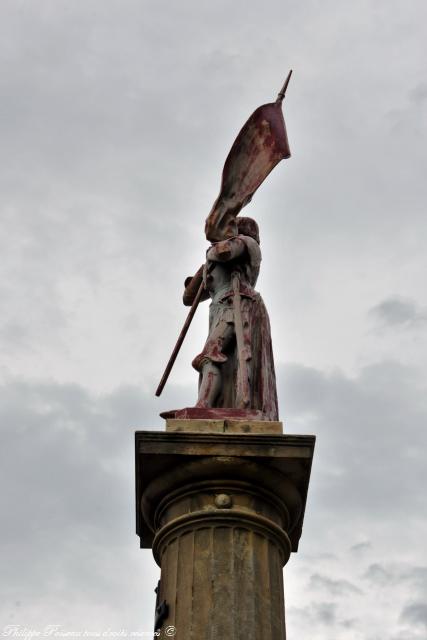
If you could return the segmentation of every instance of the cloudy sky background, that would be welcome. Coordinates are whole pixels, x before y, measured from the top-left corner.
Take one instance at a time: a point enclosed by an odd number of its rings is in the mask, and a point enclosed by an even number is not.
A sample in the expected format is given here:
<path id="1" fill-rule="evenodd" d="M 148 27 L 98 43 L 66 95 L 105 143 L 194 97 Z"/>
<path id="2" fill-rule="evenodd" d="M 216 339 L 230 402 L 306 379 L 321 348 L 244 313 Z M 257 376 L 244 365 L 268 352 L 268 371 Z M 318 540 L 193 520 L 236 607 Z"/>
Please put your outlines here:
<path id="1" fill-rule="evenodd" d="M 426 395 L 427 351 L 426 231 L 426 144 L 427 122 L 426 9 L 424 1 L 368 0 L 233 1 L 88 0 L 84 2 L 3 0 L 0 6 L 0 171 L 1 261 L 0 363 L 2 564 L 0 623 L 96 630 L 151 630 L 157 569 L 149 551 L 140 551 L 134 531 L 133 429 L 162 427 L 159 411 L 194 403 L 197 377 L 189 364 L 206 335 L 207 307 L 200 308 L 163 396 L 157 400 L 153 393 L 187 312 L 181 303 L 182 281 L 202 263 L 206 248 L 202 224 L 217 194 L 223 161 L 240 126 L 257 106 L 274 99 L 290 67 L 294 72 L 284 107 L 293 158 L 279 165 L 245 211 L 259 221 L 264 259 L 258 286 L 270 311 L 282 417 L 287 433 L 314 433 L 318 437 L 302 542 L 285 570 L 288 636 L 292 640 L 425 640 L 427 633 Z"/>

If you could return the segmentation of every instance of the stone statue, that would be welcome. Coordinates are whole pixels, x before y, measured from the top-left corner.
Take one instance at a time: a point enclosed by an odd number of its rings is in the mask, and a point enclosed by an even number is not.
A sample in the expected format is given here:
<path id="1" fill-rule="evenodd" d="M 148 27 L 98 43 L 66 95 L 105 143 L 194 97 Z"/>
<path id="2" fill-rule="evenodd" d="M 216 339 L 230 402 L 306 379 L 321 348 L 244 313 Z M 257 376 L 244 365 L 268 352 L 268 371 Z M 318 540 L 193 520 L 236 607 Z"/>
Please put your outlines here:
<path id="1" fill-rule="evenodd" d="M 199 392 L 195 408 L 162 413 L 162 417 L 188 417 L 213 418 L 226 415 L 251 419 L 278 421 L 278 408 L 274 365 L 268 314 L 262 299 L 255 289 L 261 262 L 261 255 L 258 225 L 251 217 L 238 217 L 243 207 L 250 202 L 254 193 L 279 161 L 290 156 L 288 141 L 281 106 L 290 77 L 290 73 L 275 103 L 263 105 L 252 114 L 239 133 L 224 164 L 220 192 L 205 223 L 205 236 L 211 244 L 206 253 L 206 262 L 195 275 L 186 279 L 183 302 L 192 307 L 155 395 L 160 395 L 200 300 L 211 299 L 209 318 L 209 334 L 203 349 L 193 360 L 193 366 L 199 373 Z"/>
<path id="2" fill-rule="evenodd" d="M 263 419 L 278 420 L 278 411 L 275 375 L 268 314 L 260 294 L 254 290 L 260 269 L 261 255 L 258 226 L 253 219 L 246 217 L 237 218 L 238 235 L 211 245 L 206 254 L 206 263 L 193 278 L 187 278 L 183 300 L 185 305 L 191 305 L 202 281 L 205 288 L 204 298 L 211 297 L 209 313 L 209 335 L 202 351 L 193 360 L 193 366 L 199 373 L 199 393 L 196 408 L 210 408 L 215 407 L 257 410 Z"/>

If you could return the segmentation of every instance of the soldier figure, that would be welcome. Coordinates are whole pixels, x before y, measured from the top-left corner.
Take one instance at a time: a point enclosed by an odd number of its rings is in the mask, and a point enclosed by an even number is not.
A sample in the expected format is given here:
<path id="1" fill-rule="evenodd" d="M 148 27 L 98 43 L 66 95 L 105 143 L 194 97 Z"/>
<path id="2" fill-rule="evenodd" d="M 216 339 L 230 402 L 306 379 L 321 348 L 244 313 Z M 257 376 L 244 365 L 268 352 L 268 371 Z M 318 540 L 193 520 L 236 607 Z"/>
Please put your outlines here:
<path id="1" fill-rule="evenodd" d="M 238 234 L 226 240 L 213 243 L 207 252 L 205 265 L 192 277 L 186 279 L 183 300 L 185 305 L 191 305 L 203 279 L 205 290 L 201 299 L 212 298 L 209 313 L 209 334 L 202 352 L 195 357 L 192 364 L 199 373 L 199 393 L 196 407 L 203 408 L 219 407 L 258 410 L 265 420 L 278 420 L 277 397 L 269 318 L 261 296 L 254 289 L 259 273 L 261 258 L 258 226 L 254 219 L 239 216 L 236 220 Z"/>
<path id="2" fill-rule="evenodd" d="M 269 319 L 262 298 L 254 289 L 258 277 L 261 259 L 258 225 L 252 218 L 239 216 L 240 212 L 251 200 L 255 192 L 281 159 L 291 157 L 281 105 L 292 73 L 290 72 L 275 102 L 262 105 L 255 110 L 243 126 L 233 144 L 224 164 L 220 192 L 206 220 L 205 233 L 207 240 L 212 243 L 206 254 L 206 262 L 194 276 L 186 279 L 183 302 L 191 308 L 156 392 L 157 397 L 161 394 L 198 305 L 201 300 L 211 299 L 209 319 L 209 334 L 203 350 L 193 360 L 193 366 L 199 373 L 199 390 L 197 404 L 193 414 L 202 413 L 205 418 L 215 416 L 215 409 L 230 410 L 230 414 L 243 416 L 249 419 L 278 420 L 277 395 Z M 186 410 L 161 413 L 165 417 L 176 416 Z"/>

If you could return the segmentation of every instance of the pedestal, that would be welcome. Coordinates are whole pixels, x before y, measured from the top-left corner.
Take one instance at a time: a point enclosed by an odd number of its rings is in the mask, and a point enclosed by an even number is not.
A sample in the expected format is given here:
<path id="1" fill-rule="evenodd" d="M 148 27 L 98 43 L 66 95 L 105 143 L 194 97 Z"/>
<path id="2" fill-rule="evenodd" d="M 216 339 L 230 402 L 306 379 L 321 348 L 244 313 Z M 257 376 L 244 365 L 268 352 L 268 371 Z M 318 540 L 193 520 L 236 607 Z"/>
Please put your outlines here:
<path id="1" fill-rule="evenodd" d="M 136 431 L 136 485 L 137 531 L 143 548 L 152 548 L 155 560 L 161 568 L 158 602 L 159 625 L 165 633 L 174 627 L 177 640 L 282 640 L 286 637 L 282 569 L 292 552 L 296 552 L 301 534 L 315 438 L 311 436 L 281 435 L 281 423 L 245 423 L 241 421 L 206 421 L 170 420 L 167 432 L 151 431 Z"/>

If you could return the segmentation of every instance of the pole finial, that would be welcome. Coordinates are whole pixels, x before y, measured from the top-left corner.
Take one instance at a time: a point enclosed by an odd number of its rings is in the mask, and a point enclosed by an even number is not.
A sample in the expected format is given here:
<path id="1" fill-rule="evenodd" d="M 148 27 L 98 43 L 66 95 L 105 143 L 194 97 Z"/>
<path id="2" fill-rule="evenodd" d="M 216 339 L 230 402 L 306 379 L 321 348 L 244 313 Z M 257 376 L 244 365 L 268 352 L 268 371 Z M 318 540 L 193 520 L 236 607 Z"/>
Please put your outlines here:
<path id="1" fill-rule="evenodd" d="M 276 105 L 282 103 L 283 99 L 284 99 L 287 88 L 288 85 L 292 74 L 292 70 L 290 70 L 282 88 L 278 94 L 276 101 Z"/>

